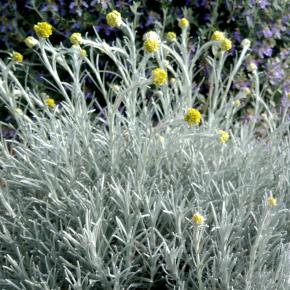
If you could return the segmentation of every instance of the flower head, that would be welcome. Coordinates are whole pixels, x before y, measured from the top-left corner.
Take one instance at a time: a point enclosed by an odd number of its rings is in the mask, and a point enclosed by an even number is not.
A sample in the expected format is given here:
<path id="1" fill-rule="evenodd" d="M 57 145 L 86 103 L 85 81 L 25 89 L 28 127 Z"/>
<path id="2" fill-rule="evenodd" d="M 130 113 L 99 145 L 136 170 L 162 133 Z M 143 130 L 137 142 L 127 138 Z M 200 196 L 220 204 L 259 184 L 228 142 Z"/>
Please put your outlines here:
<path id="1" fill-rule="evenodd" d="M 225 39 L 225 37 L 224 33 L 219 31 L 216 31 L 212 34 L 211 39 L 211 40 L 216 41 L 221 41 Z"/>
<path id="2" fill-rule="evenodd" d="M 176 33 L 174 32 L 167 32 L 166 35 L 166 40 L 170 42 L 172 42 L 176 41 Z"/>
<path id="3" fill-rule="evenodd" d="M 244 96 L 248 96 L 251 92 L 249 88 L 248 87 L 244 87 L 242 90 L 242 92 Z"/>
<path id="4" fill-rule="evenodd" d="M 257 70 L 257 66 L 254 62 L 250 62 L 247 67 L 247 69 L 249 72 L 253 72 Z"/>
<path id="5" fill-rule="evenodd" d="M 39 22 L 35 25 L 34 26 L 34 30 L 36 33 L 38 37 L 47 38 L 52 35 L 52 27 L 49 23 L 45 22 Z"/>
<path id="6" fill-rule="evenodd" d="M 74 45 L 78 45 L 82 43 L 82 38 L 81 33 L 74 32 L 76 33 L 71 34 L 70 38 L 69 38 L 71 43 Z"/>
<path id="7" fill-rule="evenodd" d="M 229 39 L 225 38 L 221 40 L 220 43 L 220 47 L 222 51 L 229 51 L 232 47 L 232 43 Z"/>
<path id="8" fill-rule="evenodd" d="M 167 80 L 167 74 L 165 70 L 161 68 L 157 68 L 152 71 L 152 82 L 157 86 L 161 86 L 165 84 Z"/>
<path id="9" fill-rule="evenodd" d="M 23 61 L 23 55 L 18 52 L 15 52 L 15 50 L 12 54 L 12 61 L 16 63 L 19 62 L 19 63 Z"/>
<path id="10" fill-rule="evenodd" d="M 183 29 L 188 27 L 189 25 L 189 21 L 185 18 L 181 18 L 178 23 L 179 27 Z"/>
<path id="11" fill-rule="evenodd" d="M 268 207 L 272 208 L 272 207 L 276 206 L 277 202 L 276 198 L 275 198 L 272 196 L 271 196 L 267 198 L 267 201 Z"/>
<path id="12" fill-rule="evenodd" d="M 219 130 L 218 132 L 219 136 L 218 141 L 219 139 L 219 142 L 223 144 L 227 142 L 229 138 L 229 134 L 226 132 L 222 130 Z"/>
<path id="13" fill-rule="evenodd" d="M 241 43 L 243 47 L 250 47 L 251 43 L 252 42 L 248 39 L 243 39 L 242 43 Z"/>
<path id="14" fill-rule="evenodd" d="M 238 99 L 234 101 L 233 104 L 236 108 L 240 107 L 241 103 L 239 99 Z"/>
<path id="15" fill-rule="evenodd" d="M 192 220 L 196 225 L 200 225 L 204 222 L 204 218 L 201 214 L 197 213 L 195 213 L 194 215 L 193 213 Z"/>
<path id="16" fill-rule="evenodd" d="M 84 49 L 80 49 L 79 55 L 84 58 L 87 57 L 87 51 Z"/>
<path id="17" fill-rule="evenodd" d="M 30 36 L 26 38 L 25 39 L 24 41 L 27 47 L 32 48 L 36 45 L 38 44 L 38 40 L 31 36 Z"/>
<path id="18" fill-rule="evenodd" d="M 44 100 L 44 103 L 50 108 L 56 107 L 55 106 L 55 100 L 52 98 L 48 97 L 48 98 Z"/>
<path id="19" fill-rule="evenodd" d="M 160 39 L 157 33 L 153 31 L 148 31 L 150 32 L 145 33 L 143 37 L 143 38 L 144 41 L 143 46 L 146 52 L 152 53 L 156 52 L 159 48 L 160 44 Z"/>
<path id="20" fill-rule="evenodd" d="M 188 108 L 187 111 L 184 116 L 184 121 L 186 121 L 190 126 L 194 124 L 199 125 L 199 124 L 201 120 L 201 116 L 200 112 L 196 109 L 192 108 Z"/>
<path id="21" fill-rule="evenodd" d="M 118 11 L 114 10 L 113 11 L 107 14 L 106 16 L 106 20 L 108 25 L 114 28 L 115 27 L 120 27 L 122 23 L 122 20 L 121 15 Z"/>

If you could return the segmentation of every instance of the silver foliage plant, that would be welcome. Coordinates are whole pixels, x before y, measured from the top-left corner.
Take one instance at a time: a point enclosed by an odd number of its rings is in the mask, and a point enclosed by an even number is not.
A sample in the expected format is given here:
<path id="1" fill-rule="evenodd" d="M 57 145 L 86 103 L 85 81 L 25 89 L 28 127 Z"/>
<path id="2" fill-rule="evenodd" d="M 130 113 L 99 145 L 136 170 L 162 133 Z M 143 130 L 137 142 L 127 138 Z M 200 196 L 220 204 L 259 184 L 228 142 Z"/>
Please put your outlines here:
<path id="1" fill-rule="evenodd" d="M 254 72 L 252 77 L 256 80 L 255 111 L 268 113 L 269 135 L 265 140 L 255 140 L 253 124 L 239 124 L 233 128 L 234 101 L 241 96 L 231 94 L 231 83 L 248 54 L 249 46 L 242 47 L 227 78 L 221 75 L 228 54 L 220 52 L 216 41 L 209 41 L 202 45 L 196 44 L 195 54 L 191 57 L 186 26 L 176 41 L 171 44 L 160 40 L 160 49 L 151 54 L 136 46 L 137 13 L 133 25 L 121 19 L 120 26 L 125 36 L 110 46 L 97 35 L 94 39 L 83 37 L 81 45 L 89 54 L 82 54 L 79 45 L 69 48 L 52 46 L 48 39 L 40 38 L 34 49 L 50 75 L 46 86 L 64 97 L 60 105 L 50 108 L 45 105 L 42 94 L 17 78 L 14 70 L 20 68 L 19 64 L 0 62 L 0 97 L 16 120 L 17 138 L 1 141 L 0 236 L 0 289 L 191 289 L 290 289 L 289 278 L 290 255 L 288 242 L 289 220 L 289 139 L 284 135 L 286 124 L 277 126 L 259 91 L 258 72 Z M 197 90 L 192 93 L 192 84 L 196 70 L 196 62 L 207 49 L 212 49 L 214 57 L 207 57 L 212 69 L 210 75 L 211 92 L 208 111 L 202 118 L 202 126 L 188 126 L 183 118 L 186 108 L 194 107 L 199 96 Z M 86 104 L 83 86 L 84 78 L 91 78 L 107 102 L 102 116 L 95 114 L 92 106 Z M 155 88 L 148 73 L 155 67 L 164 68 L 175 77 L 174 83 Z M 99 60 L 104 53 L 115 66 L 113 83 L 107 84 L 105 77 L 106 69 L 100 69 Z M 225 144 L 219 143 L 216 129 L 232 130 L 230 141 Z M 70 83 L 61 80 L 60 71 L 64 71 L 72 78 Z M 191 217 L 197 213 L 204 219 L 196 224 Z M 276 205 L 270 206 L 268 198 L 275 197 Z M 119 111 L 121 104 L 125 108 L 126 116 Z M 153 116 L 158 116 L 158 122 L 152 122 Z M 147 99 L 148 92 L 152 93 L 152 98 Z"/>

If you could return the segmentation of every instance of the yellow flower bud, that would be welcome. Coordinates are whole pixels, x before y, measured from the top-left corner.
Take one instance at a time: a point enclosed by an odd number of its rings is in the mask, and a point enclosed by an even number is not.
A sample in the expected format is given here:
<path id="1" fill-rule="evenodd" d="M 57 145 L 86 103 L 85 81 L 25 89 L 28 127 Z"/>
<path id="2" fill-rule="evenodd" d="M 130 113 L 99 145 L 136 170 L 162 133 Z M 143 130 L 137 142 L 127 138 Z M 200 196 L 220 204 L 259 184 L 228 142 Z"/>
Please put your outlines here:
<path id="1" fill-rule="evenodd" d="M 174 32 L 168 32 L 166 35 L 166 40 L 170 42 L 172 42 L 176 41 L 176 33 Z"/>
<path id="2" fill-rule="evenodd" d="M 15 52 L 15 50 L 12 54 L 12 61 L 16 63 L 19 62 L 19 63 L 23 61 L 23 55 L 18 52 Z"/>
<path id="3" fill-rule="evenodd" d="M 236 108 L 240 107 L 241 103 L 239 99 L 238 99 L 233 102 L 233 103 Z"/>
<path id="4" fill-rule="evenodd" d="M 247 69 L 249 72 L 253 72 L 257 70 L 257 65 L 253 62 L 252 62 L 248 64 Z"/>
<path id="5" fill-rule="evenodd" d="M 251 92 L 249 88 L 248 87 L 244 87 L 242 91 L 244 96 L 248 96 Z"/>
<path id="6" fill-rule="evenodd" d="M 144 33 L 143 39 L 144 41 L 143 46 L 146 52 L 152 53 L 156 52 L 159 48 L 160 44 L 160 39 L 157 33 L 153 31 L 150 31 L 145 34 Z"/>
<path id="7" fill-rule="evenodd" d="M 232 43 L 229 39 L 225 38 L 221 40 L 220 43 L 220 47 L 222 51 L 229 51 L 232 47 Z"/>
<path id="8" fill-rule="evenodd" d="M 272 208 L 273 207 L 277 205 L 277 201 L 276 198 L 272 197 L 274 196 L 269 196 L 271 197 L 268 197 L 267 201 L 268 207 Z"/>
<path id="9" fill-rule="evenodd" d="M 55 107 L 55 100 L 52 98 L 48 97 L 44 102 L 49 108 L 51 108 Z"/>
<path id="10" fill-rule="evenodd" d="M 69 38 L 71 43 L 74 45 L 77 45 L 82 43 L 82 38 L 81 34 L 76 32 L 76 33 L 71 34 L 70 38 Z"/>
<path id="11" fill-rule="evenodd" d="M 211 40 L 216 41 L 221 41 L 225 39 L 225 37 L 224 33 L 219 31 L 216 31 L 212 34 L 211 39 Z"/>
<path id="12" fill-rule="evenodd" d="M 85 49 L 81 49 L 79 53 L 81 57 L 85 58 L 86 56 L 87 58 L 87 53 Z"/>
<path id="13" fill-rule="evenodd" d="M 165 84 L 167 80 L 167 74 L 165 70 L 161 68 L 157 68 L 152 71 L 152 82 L 157 86 L 161 86 Z"/>
<path id="14" fill-rule="evenodd" d="M 188 108 L 187 111 L 184 116 L 184 121 L 186 121 L 190 126 L 194 124 L 199 125 L 199 124 L 201 120 L 201 116 L 200 112 L 196 109 L 192 108 Z"/>
<path id="15" fill-rule="evenodd" d="M 27 47 L 32 48 L 36 45 L 38 44 L 38 40 L 31 36 L 30 36 L 26 38 L 25 39 L 24 41 Z"/>
<path id="16" fill-rule="evenodd" d="M 107 14 L 106 17 L 107 24 L 112 27 L 120 27 L 122 23 L 122 20 L 121 15 L 118 11 L 114 10 L 113 11 Z"/>
<path id="17" fill-rule="evenodd" d="M 219 139 L 219 142 L 223 144 L 227 142 L 229 138 L 229 134 L 226 132 L 222 130 L 219 130 L 218 132 L 219 136 L 218 141 Z"/>
<path id="18" fill-rule="evenodd" d="M 200 214 L 199 213 L 195 213 L 192 217 L 192 221 L 197 225 L 201 225 L 204 221 L 204 217 Z"/>
<path id="19" fill-rule="evenodd" d="M 189 28 L 189 21 L 185 18 L 181 18 L 178 23 L 179 27 L 183 29 L 187 28 L 188 26 Z"/>

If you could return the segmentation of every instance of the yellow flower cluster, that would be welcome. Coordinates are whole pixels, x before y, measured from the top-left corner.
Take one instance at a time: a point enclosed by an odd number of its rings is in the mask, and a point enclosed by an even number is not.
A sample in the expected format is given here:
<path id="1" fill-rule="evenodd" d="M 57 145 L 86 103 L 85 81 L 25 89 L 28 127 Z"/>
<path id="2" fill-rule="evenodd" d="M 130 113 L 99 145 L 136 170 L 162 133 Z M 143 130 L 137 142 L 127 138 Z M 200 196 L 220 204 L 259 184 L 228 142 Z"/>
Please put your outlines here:
<path id="1" fill-rule="evenodd" d="M 232 43 L 229 39 L 225 37 L 224 33 L 219 31 L 216 31 L 212 34 L 211 39 L 211 40 L 216 41 L 218 41 L 220 45 L 221 50 L 224 51 L 229 51 L 232 47 Z"/>
<path id="2" fill-rule="evenodd" d="M 143 39 L 144 41 L 143 46 L 146 52 L 152 53 L 156 52 L 159 48 L 160 44 L 160 39 L 157 33 L 153 31 L 150 31 L 145 34 L 144 33 Z"/>
<path id="3" fill-rule="evenodd" d="M 204 217 L 200 214 L 199 213 L 195 213 L 192 217 L 192 221 L 197 225 L 201 225 L 204 221 Z"/>
<path id="4" fill-rule="evenodd" d="M 188 27 L 189 25 L 189 21 L 187 19 L 183 17 L 183 18 L 180 19 L 178 23 L 179 27 L 183 29 Z"/>
<path id="5" fill-rule="evenodd" d="M 232 47 L 232 43 L 229 39 L 225 38 L 224 39 L 220 41 L 220 47 L 222 51 L 229 51 Z"/>
<path id="6" fill-rule="evenodd" d="M 39 22 L 35 25 L 34 26 L 34 30 L 36 33 L 38 37 L 45 38 L 50 38 L 48 37 L 52 35 L 52 27 L 49 23 L 45 22 Z"/>
<path id="7" fill-rule="evenodd" d="M 216 41 L 220 41 L 224 39 L 225 39 L 225 37 L 224 33 L 219 31 L 216 31 L 212 34 L 211 39 L 211 40 Z"/>
<path id="8" fill-rule="evenodd" d="M 152 71 L 152 82 L 157 86 L 161 86 L 165 84 L 167 80 L 167 74 L 165 70 L 161 68 L 157 68 Z"/>
<path id="9" fill-rule="evenodd" d="M 78 45 L 82 43 L 82 38 L 81 33 L 74 32 L 76 33 L 71 34 L 70 38 L 69 38 L 71 43 L 74 45 Z"/>
<path id="10" fill-rule="evenodd" d="M 223 144 L 227 142 L 229 138 L 229 134 L 226 132 L 222 130 L 220 130 L 218 131 L 219 137 L 219 142 Z"/>
<path id="11" fill-rule="evenodd" d="M 277 201 L 276 198 L 272 197 L 274 196 L 269 196 L 271 197 L 268 197 L 267 201 L 268 207 L 272 208 L 273 207 L 277 205 Z"/>
<path id="12" fill-rule="evenodd" d="M 107 14 L 106 17 L 107 24 L 112 27 L 120 27 L 122 23 L 122 20 L 121 15 L 118 11 L 114 10 L 113 11 Z"/>
<path id="13" fill-rule="evenodd" d="M 176 33 L 174 32 L 168 32 L 166 35 L 166 40 L 170 42 L 174 42 L 176 39 Z"/>
<path id="14" fill-rule="evenodd" d="M 186 114 L 184 116 L 184 121 L 186 121 L 190 126 L 194 124 L 198 125 L 199 124 L 201 120 L 201 116 L 200 112 L 196 109 L 192 108 L 188 108 Z"/>
<path id="15" fill-rule="evenodd" d="M 20 62 L 19 63 L 23 61 L 23 55 L 18 52 L 15 52 L 15 50 L 12 54 L 12 61 L 16 63 L 16 62 Z"/>
<path id="16" fill-rule="evenodd" d="M 55 100 L 52 98 L 48 97 L 45 101 L 44 99 L 44 103 L 50 108 L 56 107 L 55 106 Z"/>

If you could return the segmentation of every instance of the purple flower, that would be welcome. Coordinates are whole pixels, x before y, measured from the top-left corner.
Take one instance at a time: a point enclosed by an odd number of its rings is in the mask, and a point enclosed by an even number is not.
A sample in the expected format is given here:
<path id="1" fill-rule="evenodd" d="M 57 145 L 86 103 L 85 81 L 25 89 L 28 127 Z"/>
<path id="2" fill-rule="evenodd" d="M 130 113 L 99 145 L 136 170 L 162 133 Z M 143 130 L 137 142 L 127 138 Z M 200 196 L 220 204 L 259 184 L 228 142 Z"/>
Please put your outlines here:
<path id="1" fill-rule="evenodd" d="M 256 42 L 256 43 L 253 47 L 253 51 L 258 54 L 260 58 L 268 57 L 272 56 L 273 51 L 271 47 L 265 42 L 261 43 L 260 42 Z"/>
<path id="2" fill-rule="evenodd" d="M 80 30 L 81 26 L 82 25 L 78 22 L 76 22 L 72 25 L 71 26 L 71 30 Z"/>
<path id="3" fill-rule="evenodd" d="M 150 14 L 147 18 L 145 25 L 145 27 L 147 27 L 153 25 L 155 21 L 155 17 L 151 15 Z"/>
<path id="4" fill-rule="evenodd" d="M 197 0 L 195 6 L 200 8 L 201 7 L 207 8 L 208 4 L 208 0 Z"/>
<path id="5" fill-rule="evenodd" d="M 290 54 L 290 49 L 288 48 L 283 48 L 282 50 L 281 48 L 280 54 L 280 58 L 283 60 L 288 58 Z"/>
<path id="6" fill-rule="evenodd" d="M 241 37 L 240 32 L 241 31 L 237 30 L 233 33 L 233 37 L 236 41 L 241 42 Z"/>
<path id="7" fill-rule="evenodd" d="M 259 0 L 257 1 L 261 9 L 265 9 L 267 5 L 268 7 L 269 3 L 266 1 L 268 0 Z"/>
<path id="8" fill-rule="evenodd" d="M 280 61 L 276 60 L 275 60 L 271 63 L 267 65 L 267 70 L 269 78 L 269 80 L 272 85 L 276 85 L 280 83 L 284 79 L 285 75 L 285 73 L 284 69 L 283 69 Z"/>
<path id="9" fill-rule="evenodd" d="M 263 34 L 265 38 L 269 38 L 273 37 L 273 33 L 274 34 L 272 29 L 270 29 L 267 25 L 262 31 Z"/>

